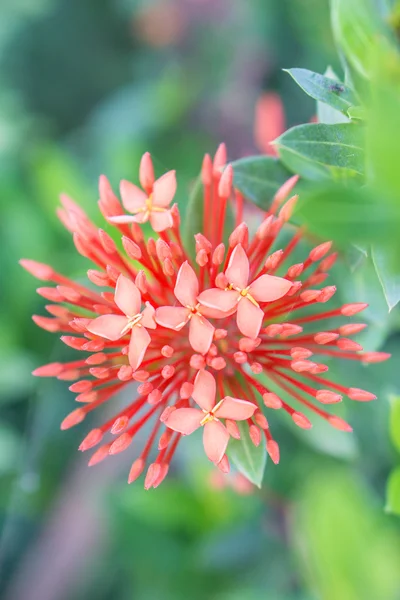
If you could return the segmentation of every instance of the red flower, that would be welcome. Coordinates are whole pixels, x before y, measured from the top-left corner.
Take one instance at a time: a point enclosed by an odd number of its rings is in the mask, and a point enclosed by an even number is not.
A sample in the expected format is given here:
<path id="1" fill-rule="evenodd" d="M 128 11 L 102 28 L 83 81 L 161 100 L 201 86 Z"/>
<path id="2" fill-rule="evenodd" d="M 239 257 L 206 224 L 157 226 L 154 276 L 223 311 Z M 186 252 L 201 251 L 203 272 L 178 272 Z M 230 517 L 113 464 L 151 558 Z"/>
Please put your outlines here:
<path id="1" fill-rule="evenodd" d="M 167 474 L 169 464 L 182 437 L 203 426 L 205 454 L 225 473 L 230 469 L 225 451 L 230 437 L 241 438 L 237 420 L 245 422 L 254 445 L 264 442 L 273 461 L 279 462 L 279 449 L 261 407 L 284 410 L 299 427 L 311 428 L 311 421 L 297 406 L 325 419 L 335 428 L 351 431 L 350 425 L 321 406 L 341 402 L 343 394 L 354 400 L 366 401 L 376 398 L 370 392 L 336 383 L 321 376 L 329 367 L 310 358 L 316 355 L 368 362 L 384 361 L 389 355 L 377 352 L 363 353 L 360 345 L 348 337 L 362 330 L 365 324 L 343 324 L 342 319 L 360 313 L 367 304 L 349 304 L 326 311 L 321 307 L 335 295 L 335 286 L 322 286 L 336 258 L 328 241 L 314 248 L 302 263 L 293 264 L 292 253 L 301 240 L 303 232 L 295 230 L 285 250 L 273 248 L 279 232 L 285 227 L 297 199 L 296 195 L 284 203 L 297 179 L 293 178 L 280 189 L 257 232 L 250 241 L 246 224 L 242 222 L 243 199 L 232 186 L 233 168 L 226 166 L 225 148 L 221 145 L 213 161 L 206 155 L 201 172 L 204 190 L 203 231 L 195 236 L 196 260 L 191 262 L 181 240 L 179 212 L 175 205 L 168 209 L 177 187 L 173 170 L 155 181 L 150 155 L 144 154 L 139 172 L 143 191 L 128 182 L 121 182 L 122 204 L 135 216 L 127 216 L 104 176 L 100 180 L 100 210 L 122 235 L 123 253 L 105 230 L 97 228 L 71 199 L 63 196 L 59 217 L 72 234 L 77 251 L 97 266 L 87 272 L 90 282 L 107 290 L 99 293 L 61 275 L 48 266 L 27 259 L 20 262 L 31 274 L 56 286 L 39 288 L 37 292 L 51 302 L 46 308 L 51 317 L 33 316 L 36 323 L 46 330 L 62 333 L 62 342 L 85 354 L 83 358 L 67 363 L 54 363 L 38 368 L 33 374 L 72 381 L 70 388 L 81 406 L 64 418 L 62 430 L 74 426 L 133 381 L 139 382 L 138 398 L 87 435 L 79 447 L 84 451 L 99 444 L 105 435 L 107 439 L 90 458 L 90 465 L 127 448 L 137 432 L 151 419 L 154 425 L 142 452 L 132 465 L 129 481 L 136 479 L 144 468 L 159 431 L 158 455 L 147 471 L 145 487 L 157 487 Z M 235 208 L 236 226 L 225 247 L 223 236 L 227 206 Z M 160 238 L 145 240 L 139 225 L 148 219 Z M 329 318 L 338 319 L 337 325 L 329 330 L 316 324 Z M 295 409 L 281 396 L 280 390 L 297 404 Z M 262 384 L 257 375 L 264 373 Z"/>

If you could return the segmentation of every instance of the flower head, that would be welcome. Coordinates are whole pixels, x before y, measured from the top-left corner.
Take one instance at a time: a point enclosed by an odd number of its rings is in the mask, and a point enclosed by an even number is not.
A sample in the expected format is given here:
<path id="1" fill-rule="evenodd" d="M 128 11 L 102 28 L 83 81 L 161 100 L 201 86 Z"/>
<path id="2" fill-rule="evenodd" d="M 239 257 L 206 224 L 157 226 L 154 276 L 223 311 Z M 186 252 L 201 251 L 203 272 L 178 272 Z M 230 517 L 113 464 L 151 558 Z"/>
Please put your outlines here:
<path id="1" fill-rule="evenodd" d="M 120 190 L 123 207 L 135 216 L 126 215 L 110 216 L 109 220 L 114 223 L 130 223 L 134 222 L 142 224 L 149 221 L 154 231 L 161 232 L 168 228 L 172 227 L 173 223 L 171 212 L 168 208 L 176 192 L 176 180 L 175 171 L 169 171 L 155 181 L 150 157 L 147 152 L 142 159 L 140 177 L 143 187 L 148 190 L 145 192 L 137 186 L 125 180 L 121 181 Z"/>
<path id="2" fill-rule="evenodd" d="M 264 411 L 283 410 L 298 427 L 309 428 L 312 424 L 309 417 L 318 416 L 340 430 L 351 431 L 350 425 L 323 406 L 341 402 L 344 395 L 355 401 L 370 401 L 376 396 L 365 390 L 335 382 L 324 376 L 329 367 L 316 357 L 379 362 L 390 355 L 378 352 L 365 352 L 352 337 L 367 325 L 342 322 L 367 308 L 365 303 L 344 304 L 325 311 L 324 306 L 334 295 L 337 287 L 323 285 L 337 257 L 329 241 L 318 245 L 300 262 L 293 262 L 293 250 L 302 242 L 303 232 L 286 226 L 298 197 L 287 198 L 297 178 L 290 179 L 278 192 L 256 233 L 249 239 L 248 227 L 242 221 L 244 199 L 233 187 L 232 166 L 226 166 L 226 149 L 221 145 L 213 161 L 206 155 L 201 173 L 204 193 L 203 230 L 194 237 L 195 260 L 189 260 L 190 250 L 182 244 L 178 207 L 168 208 L 176 191 L 175 175 L 172 170 L 155 181 L 150 154 L 144 154 L 138 174 L 143 190 L 128 182 L 121 182 L 122 205 L 134 215 L 127 216 L 105 177 L 100 178 L 100 211 L 121 238 L 124 251 L 120 251 L 115 239 L 92 223 L 76 202 L 62 195 L 58 216 L 72 234 L 76 250 L 97 267 L 88 271 L 88 278 L 101 292 L 61 275 L 51 267 L 28 259 L 20 262 L 32 275 L 49 283 L 36 291 L 50 302 L 46 307 L 49 316 L 33 316 L 37 325 L 49 331 L 61 333 L 62 342 L 83 354 L 80 359 L 65 363 L 51 363 L 35 370 L 33 374 L 67 380 L 79 406 L 63 420 L 62 429 L 72 428 L 105 403 L 112 407 L 113 396 L 136 381 L 138 396 L 112 416 L 89 431 L 79 447 L 83 452 L 98 445 L 88 464 L 95 465 L 107 456 L 127 449 L 136 433 L 152 421 L 148 440 L 132 465 L 128 481 L 134 481 L 143 471 L 158 436 L 158 454 L 145 476 L 145 488 L 157 487 L 165 477 L 176 449 L 183 437 L 202 427 L 205 454 L 224 474 L 230 470 L 226 451 L 230 436 L 239 440 L 244 426 L 256 446 L 263 440 L 272 460 L 279 463 L 279 447 L 273 436 Z M 140 226 L 146 219 L 160 236 L 146 240 Z M 225 238 L 227 209 L 235 212 L 235 229 Z M 285 227 L 292 237 L 284 249 L 277 247 L 278 236 Z"/>

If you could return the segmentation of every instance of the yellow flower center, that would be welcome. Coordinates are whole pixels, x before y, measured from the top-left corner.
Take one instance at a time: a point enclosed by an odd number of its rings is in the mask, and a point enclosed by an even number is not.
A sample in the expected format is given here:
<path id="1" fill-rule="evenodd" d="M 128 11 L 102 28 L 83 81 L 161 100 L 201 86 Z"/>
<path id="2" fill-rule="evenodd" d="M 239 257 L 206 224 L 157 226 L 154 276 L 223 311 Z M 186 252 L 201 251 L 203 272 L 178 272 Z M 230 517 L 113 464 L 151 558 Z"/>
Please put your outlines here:
<path id="1" fill-rule="evenodd" d="M 122 335 L 125 335 L 129 331 L 135 326 L 141 327 L 140 321 L 143 317 L 142 313 L 139 313 L 132 317 L 129 317 L 127 323 L 121 332 Z"/>
<path id="2" fill-rule="evenodd" d="M 212 421 L 214 420 L 218 420 L 215 414 L 222 404 L 224 400 L 223 398 L 218 404 L 214 406 L 214 408 L 210 411 L 206 412 L 203 408 L 203 411 L 205 414 L 204 418 L 201 420 L 200 425 L 203 426 L 207 423 Z"/>
<path id="3" fill-rule="evenodd" d="M 151 193 L 150 196 L 146 199 L 145 204 L 145 205 L 140 208 L 138 212 L 142 212 L 146 213 L 146 217 L 149 217 L 150 213 L 153 212 L 166 212 L 167 209 L 161 207 L 153 206 L 153 196 Z"/>

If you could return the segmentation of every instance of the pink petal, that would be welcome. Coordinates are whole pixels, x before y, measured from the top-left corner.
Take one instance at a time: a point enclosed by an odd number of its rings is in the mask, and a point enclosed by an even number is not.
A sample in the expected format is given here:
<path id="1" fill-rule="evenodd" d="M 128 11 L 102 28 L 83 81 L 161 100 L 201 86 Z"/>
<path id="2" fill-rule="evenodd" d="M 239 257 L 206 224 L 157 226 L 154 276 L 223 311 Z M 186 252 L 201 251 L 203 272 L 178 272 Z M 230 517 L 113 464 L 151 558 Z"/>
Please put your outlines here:
<path id="1" fill-rule="evenodd" d="M 241 420 L 245 420 L 253 416 L 256 409 L 257 408 L 255 404 L 244 400 L 233 398 L 228 396 L 224 398 L 222 403 L 215 413 L 218 418 L 224 418 L 231 419 L 235 421 Z"/>
<path id="2" fill-rule="evenodd" d="M 211 288 L 201 293 L 197 298 L 200 304 L 212 309 L 216 309 L 225 313 L 229 312 L 235 309 L 237 305 L 239 297 L 240 297 L 237 291 L 231 290 L 222 290 L 218 288 Z"/>
<path id="3" fill-rule="evenodd" d="M 194 351 L 204 355 L 207 353 L 211 345 L 215 329 L 208 320 L 196 314 L 191 318 L 189 330 L 189 341 Z"/>
<path id="4" fill-rule="evenodd" d="M 287 293 L 292 286 L 293 283 L 283 278 L 269 275 L 262 275 L 252 282 L 249 290 L 254 299 L 260 302 L 269 302 L 280 299 L 282 297 Z"/>
<path id="5" fill-rule="evenodd" d="M 130 364 L 133 370 L 136 370 L 140 365 L 142 361 L 148 346 L 151 340 L 151 338 L 145 327 L 135 326 L 132 329 L 131 339 L 130 339 L 128 355 Z"/>
<path id="6" fill-rule="evenodd" d="M 155 319 L 158 324 L 169 329 L 173 329 L 179 331 L 187 322 L 189 317 L 190 311 L 185 308 L 168 306 L 164 306 L 157 309 L 155 315 Z"/>
<path id="7" fill-rule="evenodd" d="M 146 205 L 147 194 L 137 186 L 126 180 L 122 180 L 120 184 L 120 191 L 121 195 L 122 203 L 126 210 L 132 213 L 138 212 L 142 207 Z"/>
<path id="8" fill-rule="evenodd" d="M 113 223 L 119 224 L 123 224 L 128 223 L 137 222 L 137 216 L 131 215 L 121 215 L 117 216 L 107 217 L 107 220 Z"/>
<path id="9" fill-rule="evenodd" d="M 153 306 L 147 301 L 146 303 L 146 307 L 142 312 L 142 318 L 141 323 L 144 327 L 152 329 L 156 329 L 155 314 L 155 310 Z"/>
<path id="10" fill-rule="evenodd" d="M 165 208 L 169 206 L 176 192 L 177 184 L 175 170 L 166 173 L 156 180 L 153 186 L 153 196 L 152 198 L 154 206 Z"/>
<path id="11" fill-rule="evenodd" d="M 216 387 L 216 383 L 215 379 L 211 373 L 204 370 L 200 370 L 195 378 L 194 387 L 192 394 L 192 397 L 199 406 L 204 410 L 208 412 L 211 411 L 215 404 Z"/>
<path id="12" fill-rule="evenodd" d="M 237 314 L 237 325 L 241 333 L 245 336 L 254 339 L 258 336 L 264 317 L 264 313 L 261 308 L 258 307 L 251 303 L 249 299 L 244 298 L 239 303 Z"/>
<path id="13" fill-rule="evenodd" d="M 200 427 L 200 423 L 204 416 L 203 412 L 197 409 L 191 408 L 181 408 L 172 411 L 168 417 L 164 422 L 168 428 L 188 436 Z"/>
<path id="14" fill-rule="evenodd" d="M 150 214 L 150 223 L 152 227 L 155 232 L 160 232 L 164 230 L 173 226 L 173 221 L 171 213 L 168 209 L 164 212 L 158 212 L 152 211 Z"/>
<path id="15" fill-rule="evenodd" d="M 141 307 L 141 296 L 140 292 L 134 283 L 128 278 L 121 274 L 118 278 L 114 298 L 116 304 L 120 309 L 124 313 L 129 317 L 139 314 Z"/>
<path id="16" fill-rule="evenodd" d="M 188 307 L 186 306 L 194 307 L 197 303 L 197 299 L 199 288 L 198 280 L 195 272 L 186 260 L 180 268 L 177 277 L 174 293 L 176 297 L 183 306 Z"/>
<path id="17" fill-rule="evenodd" d="M 203 442 L 205 452 L 210 461 L 216 464 L 220 462 L 224 454 L 230 437 L 228 432 L 224 425 L 218 421 L 215 420 L 208 422 L 204 425 Z"/>
<path id="18" fill-rule="evenodd" d="M 237 304 L 235 301 L 235 304 L 233 308 L 229 311 L 225 311 L 225 312 L 217 309 L 208 307 L 203 305 L 198 309 L 201 314 L 206 317 L 211 318 L 225 318 L 235 313 L 237 308 Z"/>
<path id="19" fill-rule="evenodd" d="M 229 282 L 238 288 L 243 289 L 247 286 L 249 277 L 249 261 L 245 251 L 240 243 L 234 249 L 230 258 L 225 274 Z"/>
<path id="20" fill-rule="evenodd" d="M 128 320 L 125 316 L 115 315 L 103 315 L 91 321 L 87 328 L 90 332 L 115 342 L 122 337 L 122 331 L 127 324 Z"/>

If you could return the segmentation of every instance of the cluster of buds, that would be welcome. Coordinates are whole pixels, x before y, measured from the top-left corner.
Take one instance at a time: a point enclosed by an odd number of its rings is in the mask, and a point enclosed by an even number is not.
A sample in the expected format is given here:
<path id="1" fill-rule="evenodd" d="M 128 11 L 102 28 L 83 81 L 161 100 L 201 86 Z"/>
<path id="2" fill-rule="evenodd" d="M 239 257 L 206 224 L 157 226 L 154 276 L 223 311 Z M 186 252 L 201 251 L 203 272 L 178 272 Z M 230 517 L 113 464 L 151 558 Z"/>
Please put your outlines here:
<path id="1" fill-rule="evenodd" d="M 337 287 L 324 284 L 337 257 L 329 241 L 316 246 L 301 263 L 293 264 L 293 253 L 305 232 L 291 227 L 291 238 L 284 249 L 275 249 L 277 237 L 290 218 L 298 196 L 289 197 L 298 178 L 293 177 L 281 187 L 252 238 L 242 217 L 245 198 L 233 187 L 233 168 L 226 164 L 226 149 L 221 144 L 213 160 L 206 154 L 202 165 L 203 205 L 203 230 L 195 235 L 192 249 L 182 245 L 179 208 L 171 204 L 177 188 L 174 170 L 155 180 L 150 154 L 143 155 L 139 173 L 141 188 L 124 180 L 120 185 L 122 205 L 104 175 L 100 179 L 100 210 L 107 222 L 115 227 L 118 239 L 92 223 L 76 202 L 62 195 L 58 217 L 72 234 L 76 250 L 97 267 L 88 271 L 89 281 L 100 289 L 96 291 L 63 276 L 49 266 L 30 260 L 22 260 L 21 265 L 37 278 L 56 284 L 36 290 L 51 303 L 45 307 L 51 317 L 33 316 L 35 323 L 48 331 L 61 333 L 61 341 L 84 354 L 81 359 L 66 363 L 51 363 L 34 370 L 36 376 L 52 376 L 69 381 L 79 406 L 65 418 L 60 427 L 65 430 L 82 422 L 92 411 L 108 403 L 123 389 L 137 381 L 137 398 L 105 422 L 87 433 L 79 448 L 83 451 L 98 447 L 90 458 L 89 466 L 127 449 L 138 431 L 152 422 L 148 439 L 130 469 L 129 482 L 134 481 L 144 471 L 153 447 L 158 445 L 158 453 L 145 475 L 145 488 L 157 487 L 167 474 L 171 460 L 182 437 L 202 428 L 204 449 L 208 458 L 225 474 L 230 468 L 226 451 L 230 437 L 240 440 L 239 420 L 244 424 L 254 445 L 264 444 L 273 462 L 279 463 L 279 447 L 270 430 L 265 411 L 283 410 L 301 429 L 313 426 L 305 412 L 322 417 L 338 430 L 351 431 L 351 426 L 324 406 L 341 402 L 344 395 L 355 401 L 373 400 L 376 396 L 365 390 L 336 383 L 323 376 L 329 367 L 315 356 L 379 363 L 390 355 L 364 351 L 351 337 L 366 327 L 364 323 L 344 323 L 342 319 L 359 314 L 368 305 L 356 302 L 325 311 L 324 306 L 334 295 Z M 230 235 L 225 237 L 227 211 L 234 212 L 235 226 Z M 146 221 L 159 236 L 145 238 L 141 225 Z M 327 330 L 319 323 L 336 318 L 336 327 Z"/>

